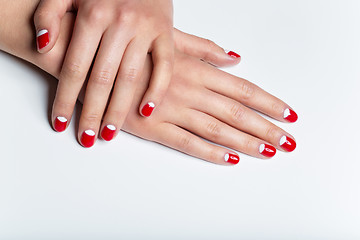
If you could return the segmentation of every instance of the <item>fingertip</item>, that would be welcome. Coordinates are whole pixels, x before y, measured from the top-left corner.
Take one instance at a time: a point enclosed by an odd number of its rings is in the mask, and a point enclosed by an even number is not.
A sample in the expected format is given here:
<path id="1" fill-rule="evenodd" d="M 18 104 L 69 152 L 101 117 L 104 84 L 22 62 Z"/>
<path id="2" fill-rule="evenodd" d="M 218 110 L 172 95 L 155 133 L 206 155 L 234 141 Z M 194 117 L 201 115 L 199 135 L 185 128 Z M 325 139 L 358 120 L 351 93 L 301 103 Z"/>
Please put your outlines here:
<path id="1" fill-rule="evenodd" d="M 298 116 L 296 112 L 290 108 L 287 108 L 284 110 L 283 117 L 287 122 L 294 123 L 298 120 Z"/>
<path id="2" fill-rule="evenodd" d="M 109 124 L 104 126 L 102 131 L 101 132 L 101 138 L 104 140 L 109 142 L 110 141 L 114 139 L 116 132 L 117 129 L 116 126 L 112 125 L 113 124 Z"/>
<path id="3" fill-rule="evenodd" d="M 150 117 L 153 112 L 155 108 L 155 103 L 153 102 L 148 102 L 142 106 L 140 112 L 140 114 L 144 117 Z"/>
<path id="4" fill-rule="evenodd" d="M 236 59 L 241 60 L 241 56 L 237 53 L 233 51 L 229 50 L 225 50 L 227 49 L 224 50 L 226 54 L 234 59 Z"/>
<path id="5" fill-rule="evenodd" d="M 239 163 L 240 159 L 240 157 L 235 153 L 233 153 L 229 152 L 225 154 L 224 157 L 224 161 L 230 165 L 235 165 Z"/>
<path id="6" fill-rule="evenodd" d="M 55 131 L 61 133 L 59 132 L 64 132 L 66 130 L 68 121 L 65 117 L 59 116 L 57 116 L 53 122 L 53 127 Z"/>
<path id="7" fill-rule="evenodd" d="M 82 133 L 80 138 L 80 142 L 83 147 L 88 148 L 92 147 L 94 145 L 95 141 L 96 134 L 94 130 L 89 129 L 87 130 L 86 130 Z"/>
<path id="8" fill-rule="evenodd" d="M 229 66 L 236 65 L 240 63 L 242 59 L 241 55 L 234 51 L 230 50 L 224 49 L 225 54 L 226 52 L 226 57 L 228 61 L 227 62 Z"/>
<path id="9" fill-rule="evenodd" d="M 49 31 L 46 29 L 42 29 L 38 31 L 36 36 L 37 48 L 39 53 L 45 53 L 46 51 L 46 47 L 49 45 L 50 41 Z"/>

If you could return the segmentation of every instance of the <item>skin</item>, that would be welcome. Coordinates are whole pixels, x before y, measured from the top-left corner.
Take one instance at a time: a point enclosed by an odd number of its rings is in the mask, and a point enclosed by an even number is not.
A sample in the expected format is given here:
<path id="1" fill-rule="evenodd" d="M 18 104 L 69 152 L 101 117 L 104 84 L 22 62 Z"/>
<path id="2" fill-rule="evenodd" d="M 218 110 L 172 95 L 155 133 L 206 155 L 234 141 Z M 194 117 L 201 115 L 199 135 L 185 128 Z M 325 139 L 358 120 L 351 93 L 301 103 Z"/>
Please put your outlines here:
<path id="1" fill-rule="evenodd" d="M 149 85 L 139 105 L 139 114 L 146 104 L 150 102 L 154 103 L 156 107 L 160 105 L 168 88 L 173 70 L 174 54 L 173 8 L 171 0 L 41 0 L 34 14 L 34 20 L 36 32 L 45 29 L 49 31 L 50 37 L 49 45 L 42 49 L 37 49 L 41 53 L 48 53 L 55 45 L 59 34 L 61 20 L 67 12 L 72 11 L 77 13 L 75 26 L 59 77 L 59 83 L 53 106 L 52 122 L 59 116 L 71 119 L 76 101 L 87 77 L 92 63 L 94 61 L 90 76 L 87 82 L 83 108 L 81 113 L 78 136 L 80 140 L 83 131 L 90 129 L 97 133 L 107 125 L 112 125 L 120 130 L 134 100 L 135 91 L 138 86 L 148 52 L 150 51 L 154 65 Z"/>
<path id="2" fill-rule="evenodd" d="M 38 52 L 47 53 L 55 44 L 58 36 L 61 19 L 68 11 L 76 11 L 77 15 L 73 33 L 71 39 L 59 77 L 59 83 L 54 102 L 52 117 L 53 121 L 59 116 L 71 119 L 76 101 L 87 77 L 89 70 L 93 62 L 91 73 L 87 83 L 83 109 L 81 115 L 79 127 L 79 138 L 86 129 L 97 132 L 108 124 L 114 125 L 117 129 L 121 128 L 130 109 L 148 52 L 152 52 L 152 59 L 154 63 L 154 68 L 149 86 L 139 106 L 139 112 L 149 102 L 154 102 L 156 107 L 160 104 L 168 87 L 173 69 L 174 52 L 172 0 L 166 0 L 41 0 L 34 16 L 35 27 L 37 31 L 48 29 L 50 36 L 50 44 Z M 100 125 L 103 118 L 103 126 Z"/>
<path id="3" fill-rule="evenodd" d="M 143 74 L 139 80 L 138 87 L 135 92 L 134 99 L 124 123 L 123 130 L 145 139 L 157 142 L 185 153 L 218 164 L 229 165 L 224 159 L 225 154 L 230 153 L 237 154 L 230 148 L 258 158 L 266 158 L 259 153 L 259 146 L 263 143 L 271 144 L 281 150 L 279 143 L 281 137 L 285 135 L 293 138 L 290 134 L 258 115 L 252 108 L 283 122 L 283 111 L 290 106 L 246 80 L 224 72 L 201 60 L 205 55 L 207 60 L 217 65 L 224 65 L 229 63 L 226 59 L 221 57 L 221 48 L 206 40 L 178 32 L 182 44 L 176 44 L 173 76 L 161 107 L 149 118 L 142 117 L 138 112 L 138 107 L 147 89 L 153 67 L 151 59 L 147 57 Z M 65 52 L 69 42 L 74 20 L 74 14 L 66 14 L 62 21 L 58 42 L 51 52 L 45 55 L 33 52 L 34 45 L 29 43 L 32 36 L 32 29 L 29 20 L 36 5 L 36 0 L 20 0 L 23 7 L 19 8 L 17 4 L 9 4 L 3 0 L 0 0 L 0 25 L 0 49 L 22 58 L 32 63 L 58 78 L 61 73 L 61 66 L 65 57 Z M 196 49 L 203 48 L 192 56 L 185 53 L 192 52 L 191 47 L 196 43 Z M 222 146 L 215 145 L 205 141 L 203 139 L 211 141 Z M 211 55 L 210 49 L 218 49 Z M 15 15 L 20 18 L 13 19 Z"/>

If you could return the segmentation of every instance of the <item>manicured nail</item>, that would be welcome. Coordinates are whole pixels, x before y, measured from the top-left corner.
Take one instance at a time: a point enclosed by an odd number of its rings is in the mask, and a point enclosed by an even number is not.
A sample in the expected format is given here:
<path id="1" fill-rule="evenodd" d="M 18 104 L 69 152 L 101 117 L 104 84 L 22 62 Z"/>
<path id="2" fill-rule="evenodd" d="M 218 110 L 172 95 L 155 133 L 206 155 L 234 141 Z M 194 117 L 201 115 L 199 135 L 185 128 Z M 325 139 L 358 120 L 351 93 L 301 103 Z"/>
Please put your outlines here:
<path id="1" fill-rule="evenodd" d="M 224 51 L 230 56 L 236 59 L 241 58 L 241 56 L 235 52 L 227 50 Z"/>
<path id="2" fill-rule="evenodd" d="M 56 117 L 56 118 L 54 122 L 54 129 L 58 132 L 62 132 L 66 130 L 67 124 L 67 119 L 65 117 L 61 117 L 60 116 Z"/>
<path id="3" fill-rule="evenodd" d="M 286 136 L 282 136 L 284 137 L 281 137 L 280 142 L 280 146 L 285 150 L 288 152 L 290 152 L 294 151 L 296 147 L 296 143 L 293 139 Z"/>
<path id="4" fill-rule="evenodd" d="M 224 160 L 229 163 L 233 164 L 237 164 L 240 160 L 239 156 L 231 153 L 227 153 L 224 157 Z"/>
<path id="5" fill-rule="evenodd" d="M 116 131 L 116 127 L 113 125 L 106 125 L 103 129 L 101 133 L 102 140 L 103 139 L 107 141 L 111 141 L 112 140 L 114 136 Z"/>
<path id="6" fill-rule="evenodd" d="M 84 147 L 88 148 L 93 146 L 95 141 L 95 132 L 92 130 L 88 130 L 84 131 L 81 137 L 81 143 Z"/>
<path id="7" fill-rule="evenodd" d="M 37 42 L 38 48 L 39 50 L 45 47 L 49 44 L 49 35 L 48 31 L 44 29 L 45 30 L 40 30 L 37 35 Z"/>
<path id="8" fill-rule="evenodd" d="M 276 154 L 276 150 L 273 146 L 266 144 L 261 144 L 259 147 L 259 151 L 263 156 L 271 158 L 272 157 Z"/>
<path id="9" fill-rule="evenodd" d="M 285 109 L 284 113 L 284 117 L 283 115 L 284 119 L 285 119 L 290 122 L 292 122 L 292 123 L 297 121 L 298 117 L 298 116 L 292 109 L 286 108 L 288 109 Z"/>
<path id="10" fill-rule="evenodd" d="M 155 104 L 152 102 L 147 103 L 144 107 L 143 107 L 141 112 L 143 116 L 148 117 L 151 115 L 155 107 Z"/>

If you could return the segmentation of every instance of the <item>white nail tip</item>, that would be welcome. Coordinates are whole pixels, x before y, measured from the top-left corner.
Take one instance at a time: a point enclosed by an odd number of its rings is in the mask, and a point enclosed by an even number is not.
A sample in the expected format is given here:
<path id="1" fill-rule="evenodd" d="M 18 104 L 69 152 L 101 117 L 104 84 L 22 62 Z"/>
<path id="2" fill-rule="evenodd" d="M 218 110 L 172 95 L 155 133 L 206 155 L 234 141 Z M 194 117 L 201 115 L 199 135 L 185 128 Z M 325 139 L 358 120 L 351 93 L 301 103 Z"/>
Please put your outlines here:
<path id="1" fill-rule="evenodd" d="M 280 142 L 280 144 L 281 146 L 287 142 L 287 138 L 288 137 L 285 136 L 281 137 Z"/>
<path id="2" fill-rule="evenodd" d="M 291 116 L 290 112 L 290 109 L 286 108 L 288 109 L 285 109 L 284 114 L 284 118 L 287 118 L 290 114 Z"/>
<path id="3" fill-rule="evenodd" d="M 259 152 L 262 153 L 263 153 L 263 152 L 265 149 L 265 144 L 261 144 L 259 147 Z"/>
<path id="4" fill-rule="evenodd" d="M 155 104 L 153 102 L 149 102 L 148 105 L 153 108 L 155 107 Z"/>
<path id="5" fill-rule="evenodd" d="M 37 35 L 37 37 L 41 36 L 47 33 L 48 33 L 48 31 L 44 29 L 45 30 L 40 30 Z"/>
<path id="6" fill-rule="evenodd" d="M 95 136 L 95 132 L 92 130 L 86 130 L 85 133 L 90 136 Z"/>
<path id="7" fill-rule="evenodd" d="M 224 159 L 227 163 L 230 157 L 229 154 L 227 154 L 224 156 Z"/>
<path id="8" fill-rule="evenodd" d="M 107 125 L 106 127 L 110 130 L 115 131 L 116 129 L 117 128 L 113 125 Z"/>
<path id="9" fill-rule="evenodd" d="M 58 120 L 63 123 L 67 122 L 67 119 L 64 117 L 57 117 Z"/>

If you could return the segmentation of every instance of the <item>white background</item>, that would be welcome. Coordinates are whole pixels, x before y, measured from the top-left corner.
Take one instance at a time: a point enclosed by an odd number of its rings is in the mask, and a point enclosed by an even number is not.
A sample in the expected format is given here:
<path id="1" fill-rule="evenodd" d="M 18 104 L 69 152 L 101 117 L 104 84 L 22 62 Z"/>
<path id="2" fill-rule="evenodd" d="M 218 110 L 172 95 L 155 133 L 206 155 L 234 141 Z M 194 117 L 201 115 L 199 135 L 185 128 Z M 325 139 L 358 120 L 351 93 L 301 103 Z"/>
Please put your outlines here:
<path id="1" fill-rule="evenodd" d="M 48 116 L 57 82 L 33 67 L 0 52 L 0 105 L 1 109 L 0 170 L 0 239 L 231 239 L 360 239 L 360 144 L 359 140 L 360 96 L 360 1 L 290 0 L 205 0 L 175 0 L 175 25 L 185 31 L 211 39 L 225 48 L 239 52 L 243 59 L 241 65 L 226 70 L 252 81 L 290 104 L 299 114 L 299 122 L 293 125 L 279 124 L 297 138 L 298 148 L 291 154 L 279 153 L 270 161 L 260 160 L 241 154 L 241 161 L 236 167 L 224 167 L 204 162 L 159 145 L 123 133 L 112 143 L 99 142 L 90 150 L 79 146 L 75 137 L 75 124 L 64 134 L 55 134 L 48 123 Z"/>

